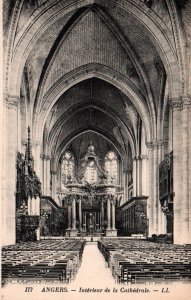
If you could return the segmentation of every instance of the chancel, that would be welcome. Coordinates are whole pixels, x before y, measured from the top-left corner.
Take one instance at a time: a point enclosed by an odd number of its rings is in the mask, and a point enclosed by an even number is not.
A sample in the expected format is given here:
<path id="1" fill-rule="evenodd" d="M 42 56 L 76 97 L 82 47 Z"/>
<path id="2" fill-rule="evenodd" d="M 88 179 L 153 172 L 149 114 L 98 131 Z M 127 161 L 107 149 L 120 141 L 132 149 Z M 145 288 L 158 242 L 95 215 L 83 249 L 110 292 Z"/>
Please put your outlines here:
<path id="1" fill-rule="evenodd" d="M 117 169 L 117 158 L 114 152 L 109 152 L 104 158 L 103 164 L 96 154 L 94 146 L 91 143 L 88 147 L 87 152 L 80 162 L 76 176 L 74 170 L 69 174 L 71 170 L 64 168 L 63 171 L 62 177 L 65 183 L 65 191 L 58 194 L 62 196 L 63 205 L 68 207 L 68 225 L 67 234 L 70 236 L 75 236 L 79 233 L 95 235 L 104 233 L 108 236 L 117 236 L 117 231 L 115 227 L 115 209 L 118 200 L 119 204 L 123 193 L 120 188 L 120 185 L 117 185 L 118 176 Z M 67 152 L 64 155 L 64 165 L 67 159 L 71 160 L 71 154 Z M 111 167 L 107 165 L 110 158 Z M 68 172 L 68 181 L 65 181 L 65 179 Z M 78 217 L 76 218 L 77 215 L 76 210 L 78 210 Z M 75 164 L 71 167 L 75 168 Z M 105 227 L 107 223 L 107 227 Z M 68 165 L 69 167 L 69 160 Z"/>
<path id="2" fill-rule="evenodd" d="M 3 0 L 3 58 L 4 62 L 2 124 L 2 186 L 1 190 L 2 222 L 2 283 L 33 281 L 68 283 L 85 274 L 81 265 L 91 262 L 95 269 L 88 270 L 92 279 L 98 271 L 100 283 L 111 274 L 110 282 L 133 282 L 159 280 L 190 280 L 191 234 L 191 109 L 191 1 L 165 0 L 161 1 L 127 0 L 38 0 L 34 1 L 20 0 Z M 102 257 L 111 270 L 110 274 L 101 262 Z"/>

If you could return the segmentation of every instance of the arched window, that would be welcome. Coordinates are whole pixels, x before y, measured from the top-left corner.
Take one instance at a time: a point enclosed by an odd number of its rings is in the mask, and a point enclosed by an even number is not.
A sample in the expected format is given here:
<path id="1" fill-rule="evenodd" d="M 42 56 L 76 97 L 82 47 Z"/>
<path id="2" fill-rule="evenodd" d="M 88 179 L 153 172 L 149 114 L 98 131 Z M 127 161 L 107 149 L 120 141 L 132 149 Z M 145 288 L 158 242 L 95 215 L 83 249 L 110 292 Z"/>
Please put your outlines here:
<path id="1" fill-rule="evenodd" d="M 104 160 L 104 168 L 108 175 L 108 182 L 111 183 L 117 184 L 118 182 L 118 160 L 117 155 L 113 152 L 111 151 L 107 153 Z"/>
<path id="2" fill-rule="evenodd" d="M 91 184 L 94 183 L 96 183 L 98 178 L 97 168 L 94 161 L 91 161 L 87 164 L 84 176 L 85 181 L 86 181 Z"/>
<path id="3" fill-rule="evenodd" d="M 62 160 L 61 169 L 62 187 L 62 188 L 67 184 L 69 180 L 73 180 L 74 176 L 75 168 L 75 162 L 73 154 L 70 152 L 68 151 L 64 153 Z"/>

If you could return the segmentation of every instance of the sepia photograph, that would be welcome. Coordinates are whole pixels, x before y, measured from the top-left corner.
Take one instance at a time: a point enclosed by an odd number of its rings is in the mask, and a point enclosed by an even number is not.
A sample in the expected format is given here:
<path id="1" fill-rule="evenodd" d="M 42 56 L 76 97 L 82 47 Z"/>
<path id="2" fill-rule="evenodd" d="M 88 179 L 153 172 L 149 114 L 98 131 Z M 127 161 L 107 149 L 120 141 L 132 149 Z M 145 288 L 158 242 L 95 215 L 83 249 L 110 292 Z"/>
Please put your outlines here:
<path id="1" fill-rule="evenodd" d="M 1 144 L 0 154 L 1 232 L 1 300 L 72 300 L 76 299 L 135 300 L 188 300 L 191 296 L 191 0 L 0 0 L 1 10 L 1 43 L 0 47 L 2 67 L 0 134 Z"/>

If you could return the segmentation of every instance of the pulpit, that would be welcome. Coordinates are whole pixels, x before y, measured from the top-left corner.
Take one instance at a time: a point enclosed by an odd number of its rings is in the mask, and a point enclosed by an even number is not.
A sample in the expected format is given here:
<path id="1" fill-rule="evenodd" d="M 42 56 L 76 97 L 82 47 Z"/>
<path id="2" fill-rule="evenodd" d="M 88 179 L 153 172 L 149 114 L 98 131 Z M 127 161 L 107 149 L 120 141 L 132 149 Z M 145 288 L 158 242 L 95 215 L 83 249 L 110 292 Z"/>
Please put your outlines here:
<path id="1" fill-rule="evenodd" d="M 25 155 L 19 152 L 17 154 L 17 170 L 16 193 L 16 242 L 29 241 L 34 241 L 40 239 L 40 228 L 39 224 L 40 214 L 40 205 L 41 187 L 41 183 L 34 170 L 34 160 L 32 155 L 30 135 L 30 129 L 28 126 L 28 139 L 26 145 Z"/>

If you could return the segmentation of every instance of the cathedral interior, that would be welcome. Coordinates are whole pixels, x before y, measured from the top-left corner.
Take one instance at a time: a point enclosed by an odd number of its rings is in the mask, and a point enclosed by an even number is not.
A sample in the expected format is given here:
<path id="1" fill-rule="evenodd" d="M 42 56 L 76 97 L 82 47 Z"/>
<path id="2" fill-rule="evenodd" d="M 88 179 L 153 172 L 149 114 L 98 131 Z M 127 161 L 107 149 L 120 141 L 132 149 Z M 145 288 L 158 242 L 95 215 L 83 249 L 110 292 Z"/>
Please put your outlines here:
<path id="1" fill-rule="evenodd" d="M 171 254 L 171 277 L 191 279 L 191 267 L 189 263 L 191 256 L 191 63 L 191 1 L 187 0 L 133 0 L 3 0 L 3 48 L 4 76 L 3 80 L 2 157 L 2 246 L 3 283 L 14 278 L 25 278 L 26 274 L 47 280 L 70 281 L 77 272 L 86 244 L 94 242 L 120 283 L 139 279 L 139 272 L 135 269 L 138 259 L 149 265 L 151 277 L 156 278 L 156 268 L 151 268 L 153 252 L 162 263 L 160 278 L 168 277 L 165 267 Z M 42 260 L 50 256 L 59 261 L 53 266 Z M 20 253 L 21 260 L 15 264 L 14 256 Z M 68 260 L 73 260 L 73 269 L 68 267 Z M 132 269 L 134 273 L 131 278 L 127 275 Z M 177 263 L 184 267 L 177 270 Z M 59 264 L 65 258 L 65 265 Z M 118 263 L 121 269 L 118 274 Z M 36 259 L 37 253 L 41 259 Z M 38 267 L 41 272 L 38 277 Z M 139 247 L 140 253 L 135 252 Z"/>

